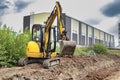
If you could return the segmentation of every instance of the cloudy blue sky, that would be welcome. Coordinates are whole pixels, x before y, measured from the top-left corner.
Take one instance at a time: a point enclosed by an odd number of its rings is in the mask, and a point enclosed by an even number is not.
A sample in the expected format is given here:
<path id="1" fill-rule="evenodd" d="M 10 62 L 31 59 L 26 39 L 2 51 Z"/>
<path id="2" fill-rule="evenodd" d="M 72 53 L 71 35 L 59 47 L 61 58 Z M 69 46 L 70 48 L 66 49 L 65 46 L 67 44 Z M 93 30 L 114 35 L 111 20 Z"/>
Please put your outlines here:
<path id="1" fill-rule="evenodd" d="M 120 0 L 58 0 L 60 3 L 63 9 L 63 12 L 67 14 L 67 15 L 72 17 L 89 24 L 100 29 L 105 31 L 109 33 L 114 35 L 115 37 L 115 41 L 117 46 L 118 44 L 118 24 L 120 21 Z M 7 24 L 9 26 L 13 28 L 13 30 L 18 32 L 20 29 L 22 32 L 23 28 L 23 16 L 31 14 L 29 13 L 32 12 L 36 13 L 47 12 L 51 12 L 55 4 L 56 0 L 0 0 L 0 22 L 4 23 L 2 24 Z"/>

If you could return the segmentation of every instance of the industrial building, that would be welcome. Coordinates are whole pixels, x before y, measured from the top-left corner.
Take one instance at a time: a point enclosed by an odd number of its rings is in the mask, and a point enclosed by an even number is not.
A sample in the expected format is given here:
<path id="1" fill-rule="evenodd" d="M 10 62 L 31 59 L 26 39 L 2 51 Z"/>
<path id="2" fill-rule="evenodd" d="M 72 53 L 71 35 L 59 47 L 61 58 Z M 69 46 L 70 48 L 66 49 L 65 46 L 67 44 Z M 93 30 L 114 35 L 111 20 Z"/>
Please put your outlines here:
<path id="1" fill-rule="evenodd" d="M 82 46 L 91 46 L 92 44 L 99 43 L 105 44 L 107 47 L 112 48 L 114 47 L 114 36 L 111 34 L 105 32 L 90 25 L 78 20 L 66 15 L 67 14 L 62 14 L 64 26 L 65 30 L 66 29 L 68 37 L 69 37 L 71 41 L 72 40 L 76 41 L 77 45 Z M 51 13 L 43 13 L 35 14 L 31 13 L 33 14 L 26 16 L 24 16 L 23 25 L 24 29 L 23 27 L 24 30 L 27 26 L 30 30 L 32 29 L 32 25 L 35 24 L 43 24 L 44 26 L 44 23 L 47 19 L 50 14 Z M 58 27 L 57 21 L 55 21 L 54 25 Z M 57 27 L 57 31 L 59 34 L 59 31 Z M 59 35 L 56 36 L 59 38 Z"/>

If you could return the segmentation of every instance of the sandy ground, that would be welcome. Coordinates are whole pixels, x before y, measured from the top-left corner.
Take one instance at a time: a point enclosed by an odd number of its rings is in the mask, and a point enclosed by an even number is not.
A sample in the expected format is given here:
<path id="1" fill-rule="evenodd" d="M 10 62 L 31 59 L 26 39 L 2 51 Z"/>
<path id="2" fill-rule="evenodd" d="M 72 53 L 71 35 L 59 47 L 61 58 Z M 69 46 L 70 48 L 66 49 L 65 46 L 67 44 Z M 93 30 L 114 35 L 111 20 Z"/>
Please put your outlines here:
<path id="1" fill-rule="evenodd" d="M 61 58 L 61 64 L 57 66 L 55 66 L 49 69 L 44 69 L 41 64 L 36 63 L 27 65 L 23 67 L 19 67 L 5 68 L 1 68 L 0 71 L 0 80 L 120 80 L 120 57 L 113 55 L 85 55 L 83 56 L 75 56 L 72 58 Z"/>

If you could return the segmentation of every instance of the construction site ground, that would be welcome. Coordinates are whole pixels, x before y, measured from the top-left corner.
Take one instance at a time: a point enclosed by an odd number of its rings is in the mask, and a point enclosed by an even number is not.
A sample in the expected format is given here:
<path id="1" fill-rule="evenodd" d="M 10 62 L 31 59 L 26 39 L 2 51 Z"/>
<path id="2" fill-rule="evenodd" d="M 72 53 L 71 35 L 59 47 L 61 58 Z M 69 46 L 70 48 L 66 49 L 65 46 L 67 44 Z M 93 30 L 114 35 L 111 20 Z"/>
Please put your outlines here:
<path id="1" fill-rule="evenodd" d="M 23 67 L 19 67 L 5 68 L 0 68 L 0 80 L 120 80 L 120 56 L 112 55 L 101 55 L 95 54 L 97 55 L 87 55 L 75 56 L 72 58 L 60 58 L 61 62 L 60 65 L 52 67 L 49 69 L 47 69 L 43 68 L 41 64 L 36 63 L 27 65 Z"/>

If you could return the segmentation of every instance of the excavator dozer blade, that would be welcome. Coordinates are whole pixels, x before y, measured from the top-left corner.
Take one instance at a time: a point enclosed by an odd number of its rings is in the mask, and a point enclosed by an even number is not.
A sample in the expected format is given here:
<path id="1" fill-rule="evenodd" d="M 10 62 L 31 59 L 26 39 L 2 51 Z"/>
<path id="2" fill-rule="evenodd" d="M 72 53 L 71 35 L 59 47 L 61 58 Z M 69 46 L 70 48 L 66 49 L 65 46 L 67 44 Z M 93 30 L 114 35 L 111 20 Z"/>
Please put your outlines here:
<path id="1" fill-rule="evenodd" d="M 71 57 L 75 54 L 74 53 L 76 46 L 76 42 L 74 41 L 67 41 L 61 40 L 59 41 L 60 47 L 60 56 L 67 56 Z"/>

